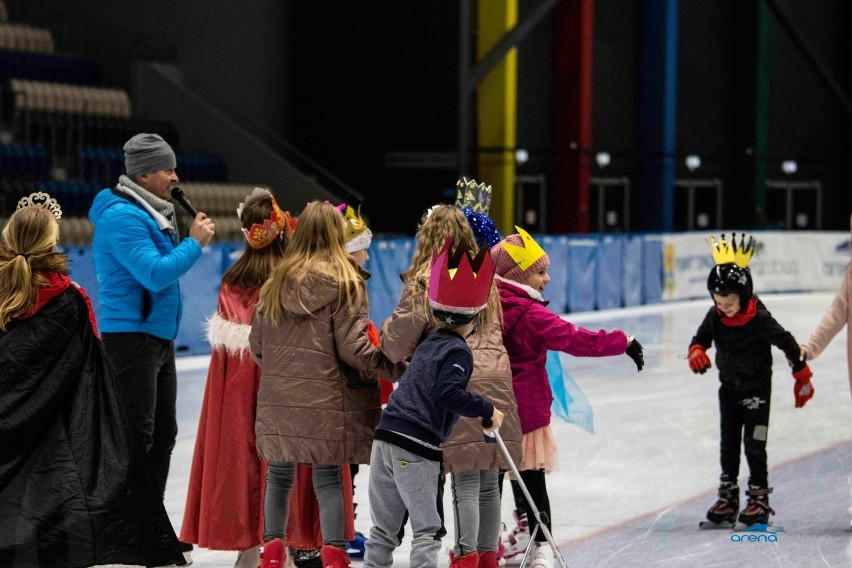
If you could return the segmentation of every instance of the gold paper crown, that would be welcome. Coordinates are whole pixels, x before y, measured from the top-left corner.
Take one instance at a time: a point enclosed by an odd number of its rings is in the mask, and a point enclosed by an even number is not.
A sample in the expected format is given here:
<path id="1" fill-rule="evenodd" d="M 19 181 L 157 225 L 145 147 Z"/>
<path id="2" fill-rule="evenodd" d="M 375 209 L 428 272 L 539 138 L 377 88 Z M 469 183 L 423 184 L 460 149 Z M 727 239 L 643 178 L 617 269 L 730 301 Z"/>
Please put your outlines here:
<path id="1" fill-rule="evenodd" d="M 368 227 L 360 215 L 360 205 L 356 214 L 355 210 L 350 206 L 346 206 L 345 214 L 346 222 L 346 232 L 345 239 L 348 241 L 354 238 L 368 230 Z"/>
<path id="2" fill-rule="evenodd" d="M 475 179 L 469 180 L 463 177 L 457 181 L 456 187 L 457 189 L 456 206 L 463 208 L 469 208 L 484 215 L 488 215 L 489 211 L 492 194 L 492 186 L 481 183 L 477 184 Z"/>
<path id="3" fill-rule="evenodd" d="M 722 240 L 718 241 L 711 235 L 708 241 L 715 263 L 718 265 L 734 263 L 741 268 L 747 268 L 755 249 L 755 241 L 753 237 L 749 236 L 747 241 L 744 232 L 738 245 L 736 239 L 736 233 L 732 234 L 730 244 L 726 239 L 724 234 L 720 235 Z"/>
<path id="4" fill-rule="evenodd" d="M 62 213 L 60 205 L 55 198 L 44 192 L 34 192 L 29 195 L 20 199 L 16 207 L 16 211 L 25 207 L 36 206 L 46 209 L 53 214 L 57 221 L 61 220 Z"/>
<path id="5" fill-rule="evenodd" d="M 507 242 L 503 242 L 503 247 L 513 260 L 515 261 L 522 271 L 525 271 L 531 266 L 546 254 L 546 253 L 531 236 L 522 228 L 515 226 L 518 233 L 521 236 L 524 246 L 517 246 Z"/>

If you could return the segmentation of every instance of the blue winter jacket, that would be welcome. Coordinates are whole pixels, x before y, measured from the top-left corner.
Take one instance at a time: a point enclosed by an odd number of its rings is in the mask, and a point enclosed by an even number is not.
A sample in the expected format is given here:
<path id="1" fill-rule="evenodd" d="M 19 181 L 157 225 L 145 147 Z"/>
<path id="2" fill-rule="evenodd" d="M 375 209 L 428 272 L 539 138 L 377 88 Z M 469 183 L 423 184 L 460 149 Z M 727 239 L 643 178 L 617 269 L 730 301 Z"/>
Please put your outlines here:
<path id="1" fill-rule="evenodd" d="M 89 212 L 89 218 L 95 227 L 93 242 L 93 256 L 99 288 L 100 311 L 98 324 L 101 331 L 109 333 L 140 332 L 168 340 L 175 340 L 182 313 L 182 304 L 178 281 L 202 255 L 202 248 L 195 239 L 188 238 L 179 243 L 176 237 L 167 230 L 161 231 L 152 217 L 138 203 L 107 188 L 97 193 Z"/>

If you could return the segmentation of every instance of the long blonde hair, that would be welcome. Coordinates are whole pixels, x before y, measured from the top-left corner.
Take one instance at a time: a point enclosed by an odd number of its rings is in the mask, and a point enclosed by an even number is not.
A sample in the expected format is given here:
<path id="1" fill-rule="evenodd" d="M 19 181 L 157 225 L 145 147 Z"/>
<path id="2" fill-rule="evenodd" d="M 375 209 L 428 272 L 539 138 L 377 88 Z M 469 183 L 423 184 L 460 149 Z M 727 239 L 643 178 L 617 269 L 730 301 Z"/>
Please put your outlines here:
<path id="1" fill-rule="evenodd" d="M 277 325 L 286 314 L 281 301 L 282 292 L 294 293 L 302 306 L 301 287 L 304 279 L 312 272 L 328 274 L 337 280 L 339 288 L 338 295 L 338 309 L 344 300 L 349 307 L 359 306 L 366 301 L 364 281 L 357 266 L 344 248 L 344 220 L 340 212 L 331 204 L 314 201 L 309 204 L 298 218 L 298 225 L 282 257 L 261 289 L 258 309 L 271 324 Z"/>
<path id="2" fill-rule="evenodd" d="M 418 300 L 427 312 L 430 312 L 428 301 L 428 283 L 430 275 L 432 255 L 438 253 L 445 243 L 447 236 L 451 237 L 456 247 L 463 243 L 475 254 L 477 250 L 475 236 L 465 216 L 459 207 L 444 204 L 433 207 L 422 218 L 416 234 L 416 249 L 409 268 L 405 275 L 405 285 L 415 287 L 418 281 L 425 281 L 427 285 Z M 488 303 L 480 314 L 480 323 L 484 325 L 496 320 L 502 321 L 502 311 L 496 284 L 492 284 Z"/>
<path id="3" fill-rule="evenodd" d="M 59 234 L 59 229 L 57 221 L 51 212 L 39 206 L 27 206 L 14 212 L 3 229 L 0 245 L 0 330 L 5 331 L 10 320 L 29 311 L 38 299 L 38 287 L 48 285 L 48 280 L 39 272 L 50 271 L 68 275 L 67 258 L 54 250 Z"/>

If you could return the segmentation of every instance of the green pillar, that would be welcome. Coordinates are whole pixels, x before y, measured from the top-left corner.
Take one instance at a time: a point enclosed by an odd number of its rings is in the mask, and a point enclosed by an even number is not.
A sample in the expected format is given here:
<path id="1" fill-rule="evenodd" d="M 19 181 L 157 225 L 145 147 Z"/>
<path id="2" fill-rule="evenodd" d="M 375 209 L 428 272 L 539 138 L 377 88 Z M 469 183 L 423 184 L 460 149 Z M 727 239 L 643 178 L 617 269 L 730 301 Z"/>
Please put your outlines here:
<path id="1" fill-rule="evenodd" d="M 766 221 L 767 189 L 766 185 L 768 168 L 769 144 L 768 124 L 769 120 L 769 91 L 771 59 L 771 30 L 770 21 L 771 15 L 768 8 L 764 2 L 757 0 L 757 7 L 755 37 L 755 56 L 754 143 L 754 154 L 755 158 L 753 173 L 754 201 L 755 211 L 754 224 L 755 228 L 766 228 Z"/>

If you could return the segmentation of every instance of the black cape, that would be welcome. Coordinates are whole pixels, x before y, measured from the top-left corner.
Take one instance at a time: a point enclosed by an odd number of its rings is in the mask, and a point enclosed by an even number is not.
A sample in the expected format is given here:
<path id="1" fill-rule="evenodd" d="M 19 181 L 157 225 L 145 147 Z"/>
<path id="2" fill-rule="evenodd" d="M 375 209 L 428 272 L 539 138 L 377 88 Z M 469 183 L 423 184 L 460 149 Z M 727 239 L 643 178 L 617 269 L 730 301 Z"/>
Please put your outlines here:
<path id="1" fill-rule="evenodd" d="M 0 566 L 72 568 L 114 563 L 144 565 L 185 564 L 173 529 L 145 466 L 144 450 L 119 405 L 112 378 L 90 321 L 85 300 L 72 285 L 30 318 L 10 321 L 6 332 L 0 332 Z"/>

